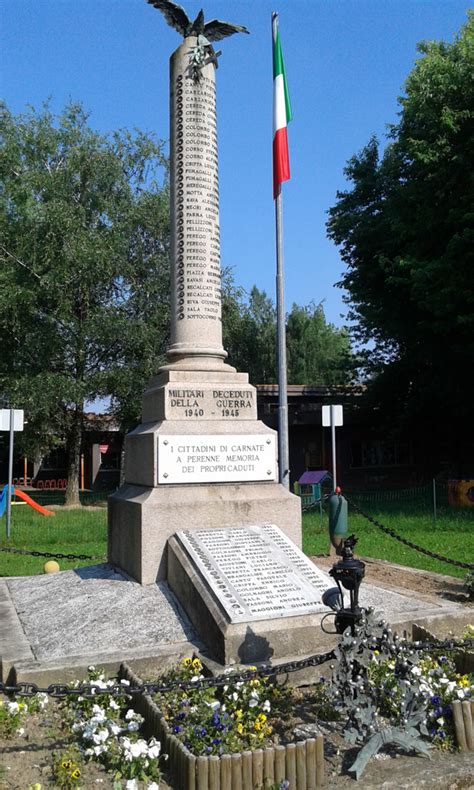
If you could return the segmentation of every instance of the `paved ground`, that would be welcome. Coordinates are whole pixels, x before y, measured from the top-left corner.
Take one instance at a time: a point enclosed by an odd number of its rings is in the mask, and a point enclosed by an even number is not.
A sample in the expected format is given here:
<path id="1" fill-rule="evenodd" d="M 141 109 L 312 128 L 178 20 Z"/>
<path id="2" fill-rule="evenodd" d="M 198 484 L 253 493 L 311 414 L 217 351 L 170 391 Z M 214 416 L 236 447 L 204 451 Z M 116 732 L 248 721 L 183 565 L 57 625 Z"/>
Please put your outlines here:
<path id="1" fill-rule="evenodd" d="M 178 658 L 204 646 L 176 600 L 165 583 L 143 587 L 108 565 L 104 564 L 47 575 L 0 579 L 0 612 L 2 616 L 0 643 L 4 678 L 13 664 L 20 670 L 19 677 L 32 679 L 37 671 L 46 672 L 41 681 L 48 682 L 78 676 L 78 671 L 93 662 L 112 667 L 124 660 L 159 660 Z M 445 626 L 456 621 L 469 622 L 471 613 L 461 604 L 435 594 L 417 593 L 417 584 L 402 586 L 385 585 L 383 575 L 373 584 L 364 581 L 361 590 L 361 605 L 373 607 L 390 622 L 410 631 L 411 623 L 423 621 Z M 314 652 L 323 651 L 331 644 L 320 631 L 315 630 Z M 314 563 L 324 567 L 331 561 L 317 558 Z M 333 581 L 328 579 L 328 586 L 333 586 Z M 404 581 L 397 576 L 398 585 Z"/>

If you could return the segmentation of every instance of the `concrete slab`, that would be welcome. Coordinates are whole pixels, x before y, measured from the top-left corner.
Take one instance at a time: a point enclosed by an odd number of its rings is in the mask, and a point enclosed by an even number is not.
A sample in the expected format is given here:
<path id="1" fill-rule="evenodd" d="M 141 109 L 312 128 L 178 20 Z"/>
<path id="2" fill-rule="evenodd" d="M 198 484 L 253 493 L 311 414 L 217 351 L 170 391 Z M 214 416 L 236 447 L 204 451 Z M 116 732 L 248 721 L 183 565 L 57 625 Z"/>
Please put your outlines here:
<path id="1" fill-rule="evenodd" d="M 0 655 L 3 661 L 3 680 L 14 666 L 19 679 L 48 683 L 84 676 L 88 664 L 103 664 L 114 673 L 122 660 L 130 661 L 145 674 L 147 670 L 155 672 L 185 655 L 198 651 L 212 653 L 212 644 L 204 644 L 205 634 L 198 636 L 168 586 L 163 582 L 143 586 L 106 564 L 42 576 L 16 577 L 0 580 L 0 612 L 2 616 L 2 628 L 0 632 Z M 361 590 L 361 605 L 372 606 L 401 631 L 405 628 L 410 636 L 412 624 L 437 621 L 454 623 L 457 619 L 466 617 L 465 607 L 459 604 L 425 596 L 420 598 L 412 591 L 401 592 L 363 583 Z M 332 641 L 315 628 L 313 641 L 309 648 L 311 653 L 324 652 Z"/>
<path id="2" fill-rule="evenodd" d="M 8 627 L 1 629 L 0 644 L 4 675 L 8 674 L 9 666 L 22 662 L 30 665 L 75 666 L 123 660 L 124 656 L 152 656 L 167 646 L 176 645 L 179 653 L 184 644 L 191 643 L 191 653 L 195 642 L 195 632 L 165 583 L 143 587 L 109 565 L 103 564 L 42 576 L 13 577 L 3 581 L 3 599 L 8 607 Z"/>

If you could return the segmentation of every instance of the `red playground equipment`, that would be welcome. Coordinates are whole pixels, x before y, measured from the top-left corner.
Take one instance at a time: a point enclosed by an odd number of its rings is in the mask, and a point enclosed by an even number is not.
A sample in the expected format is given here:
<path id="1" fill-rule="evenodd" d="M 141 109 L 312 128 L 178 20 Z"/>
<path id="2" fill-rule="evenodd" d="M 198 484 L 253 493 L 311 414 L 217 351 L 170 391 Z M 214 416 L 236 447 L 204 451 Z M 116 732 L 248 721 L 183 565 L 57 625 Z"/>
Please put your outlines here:
<path id="1" fill-rule="evenodd" d="M 54 516 L 55 513 L 45 508 L 37 503 L 27 494 L 16 487 L 12 486 L 12 496 L 17 496 L 36 511 L 45 516 Z M 5 485 L 1 494 L 0 495 L 0 518 L 4 514 L 6 507 L 8 484 Z"/>

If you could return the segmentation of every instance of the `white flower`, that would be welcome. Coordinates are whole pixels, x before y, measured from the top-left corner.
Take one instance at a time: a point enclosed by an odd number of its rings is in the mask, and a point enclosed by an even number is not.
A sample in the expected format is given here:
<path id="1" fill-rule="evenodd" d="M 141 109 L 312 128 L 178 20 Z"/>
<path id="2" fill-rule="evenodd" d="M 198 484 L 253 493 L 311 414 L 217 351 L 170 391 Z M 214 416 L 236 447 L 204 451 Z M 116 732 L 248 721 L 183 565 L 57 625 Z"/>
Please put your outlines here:
<path id="1" fill-rule="evenodd" d="M 25 731 L 23 727 L 20 727 L 16 732 L 18 736 L 23 736 L 23 735 Z"/>
<path id="2" fill-rule="evenodd" d="M 47 694 L 45 693 L 38 693 L 36 696 L 40 709 L 43 710 L 46 706 L 48 704 L 49 698 Z"/>
<path id="3" fill-rule="evenodd" d="M 158 742 L 148 747 L 148 756 L 152 759 L 157 759 L 159 756 L 161 748 L 161 744 Z"/>
<path id="4" fill-rule="evenodd" d="M 235 701 L 237 701 L 239 697 L 239 695 L 235 692 L 233 692 L 232 695 L 232 699 Z"/>
<path id="5" fill-rule="evenodd" d="M 215 700 L 211 702 L 208 702 L 204 703 L 214 711 L 216 711 L 220 708 L 220 704 L 219 701 Z"/>
<path id="6" fill-rule="evenodd" d="M 7 707 L 9 713 L 15 713 L 19 712 L 19 706 L 18 702 L 14 701 L 13 702 L 9 702 Z"/>
<path id="7" fill-rule="evenodd" d="M 104 709 L 100 706 L 96 704 L 94 704 L 92 708 L 92 713 L 94 714 L 93 718 L 95 718 L 95 720 L 99 722 L 103 721 L 107 718 L 106 717 Z"/>
<path id="8" fill-rule="evenodd" d="M 100 730 L 92 736 L 92 739 L 95 744 L 99 744 L 103 743 L 108 739 L 109 735 L 109 731 L 105 729 L 101 729 L 103 730 Z"/>
<path id="9" fill-rule="evenodd" d="M 444 718 L 442 716 L 437 719 L 437 722 L 441 727 L 444 726 L 445 722 Z"/>
<path id="10" fill-rule="evenodd" d="M 97 689 L 102 689 L 102 690 L 107 688 L 107 686 L 106 682 L 101 679 L 97 679 L 92 681 L 91 682 L 92 689 L 90 690 L 94 693 Z"/>
<path id="11" fill-rule="evenodd" d="M 89 672 L 94 672 L 95 670 L 95 666 L 93 665 L 89 665 L 91 666 L 87 666 L 89 667 L 87 668 Z"/>
<path id="12" fill-rule="evenodd" d="M 411 674 L 415 675 L 416 676 L 421 676 L 422 672 L 420 667 L 416 666 L 414 666 L 411 670 Z"/>
<path id="13" fill-rule="evenodd" d="M 271 708 L 271 706 L 269 700 L 265 700 L 263 704 L 262 709 L 265 712 L 269 712 Z"/>
<path id="14" fill-rule="evenodd" d="M 97 745 L 93 747 L 93 753 L 97 756 L 98 756 L 106 751 L 106 747 L 103 745 Z"/>
<path id="15" fill-rule="evenodd" d="M 130 681 L 123 679 L 121 679 L 120 682 L 120 684 L 126 686 L 130 686 Z"/>
<path id="16" fill-rule="evenodd" d="M 120 709 L 120 707 L 112 698 L 109 703 L 109 708 L 116 711 Z"/>
<path id="17" fill-rule="evenodd" d="M 133 709 L 129 709 L 125 715 L 125 718 L 127 721 L 132 719 L 135 718 L 136 715 L 134 710 Z"/>
<path id="18" fill-rule="evenodd" d="M 130 732 L 135 732 L 139 730 L 140 728 L 140 724 L 136 721 L 132 721 L 128 723 L 127 730 Z"/>
<path id="19" fill-rule="evenodd" d="M 112 723 L 109 723 L 109 728 L 111 732 L 113 735 L 117 735 L 121 733 L 122 732 L 122 728 L 114 722 L 110 722 Z"/>
<path id="20" fill-rule="evenodd" d="M 125 790 L 138 790 L 138 784 L 136 780 L 137 779 L 132 779 L 127 781 L 125 785 Z"/>
<path id="21" fill-rule="evenodd" d="M 131 754 L 134 758 L 139 757 L 147 753 L 148 749 L 146 742 L 141 739 L 132 744 L 131 742 L 130 749 Z"/>
<path id="22" fill-rule="evenodd" d="M 251 697 L 248 703 L 250 708 L 252 708 L 258 705 L 258 699 L 254 698 Z"/>
<path id="23" fill-rule="evenodd" d="M 147 785 L 147 790 L 159 790 L 159 785 L 154 782 L 151 783 Z"/>
<path id="24" fill-rule="evenodd" d="M 462 689 L 458 689 L 456 693 L 457 693 L 458 700 L 459 699 L 463 699 L 465 695 L 464 691 Z"/>

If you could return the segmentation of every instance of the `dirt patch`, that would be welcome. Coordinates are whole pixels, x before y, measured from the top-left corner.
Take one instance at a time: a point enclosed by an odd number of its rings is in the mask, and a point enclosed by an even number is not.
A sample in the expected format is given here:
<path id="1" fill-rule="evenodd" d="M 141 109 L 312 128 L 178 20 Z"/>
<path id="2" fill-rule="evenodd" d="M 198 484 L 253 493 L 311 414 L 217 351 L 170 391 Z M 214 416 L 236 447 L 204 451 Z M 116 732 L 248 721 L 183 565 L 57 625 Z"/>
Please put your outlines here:
<path id="1" fill-rule="evenodd" d="M 474 615 L 474 604 L 469 604 L 467 594 L 462 579 L 421 570 L 409 568 L 380 560 L 358 556 L 365 564 L 365 581 L 372 584 L 393 589 L 412 590 L 421 596 L 431 596 L 440 597 L 450 600 L 460 602 L 472 606 Z M 319 555 L 311 558 L 313 562 L 328 571 L 337 560 L 336 556 Z"/>
<path id="2" fill-rule="evenodd" d="M 44 711 L 37 713 L 26 713 L 21 720 L 21 727 L 25 730 L 23 735 L 15 735 L 10 738 L 0 738 L 0 790 L 26 790 L 31 784 L 40 783 L 42 788 L 56 786 L 53 774 L 53 765 L 55 756 L 63 753 L 72 748 L 75 742 L 72 734 L 64 729 L 58 705 L 54 700 L 50 700 Z M 91 763 L 81 767 L 81 786 L 86 788 L 94 786 L 108 788 L 112 788 L 112 780 L 101 766 Z"/>

